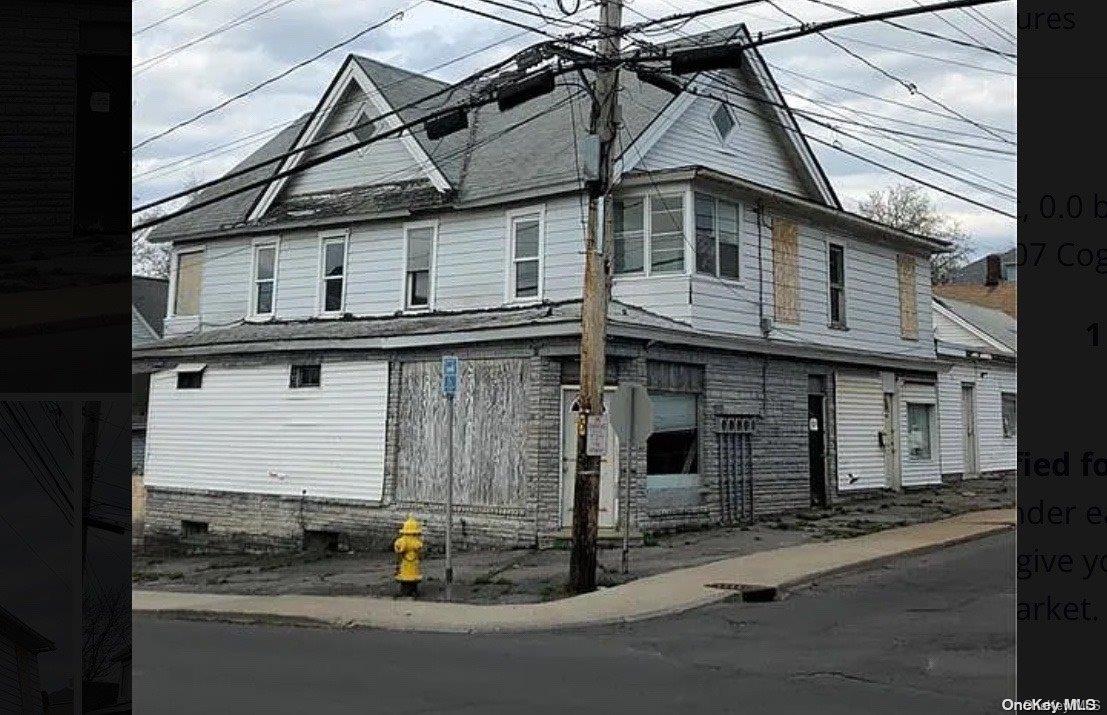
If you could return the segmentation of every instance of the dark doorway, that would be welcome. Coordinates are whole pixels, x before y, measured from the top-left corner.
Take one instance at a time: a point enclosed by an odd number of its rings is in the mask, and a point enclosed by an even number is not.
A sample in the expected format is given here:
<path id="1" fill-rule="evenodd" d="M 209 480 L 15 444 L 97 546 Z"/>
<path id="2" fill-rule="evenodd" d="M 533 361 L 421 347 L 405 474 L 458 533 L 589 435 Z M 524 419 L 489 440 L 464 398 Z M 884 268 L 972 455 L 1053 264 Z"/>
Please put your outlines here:
<path id="1" fill-rule="evenodd" d="M 808 396 L 808 419 L 809 453 L 811 500 L 812 505 L 822 507 L 827 506 L 826 482 L 824 396 L 812 394 Z"/>

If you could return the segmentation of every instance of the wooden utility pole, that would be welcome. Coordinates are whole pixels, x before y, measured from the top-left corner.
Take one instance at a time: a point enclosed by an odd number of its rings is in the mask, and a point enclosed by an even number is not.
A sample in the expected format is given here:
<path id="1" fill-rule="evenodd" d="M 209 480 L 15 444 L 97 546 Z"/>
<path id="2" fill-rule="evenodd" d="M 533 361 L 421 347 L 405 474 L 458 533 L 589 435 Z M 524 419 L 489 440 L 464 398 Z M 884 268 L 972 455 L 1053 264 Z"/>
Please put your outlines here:
<path id="1" fill-rule="evenodd" d="M 611 63 L 599 66 L 596 74 L 592 128 L 599 140 L 598 178 L 589 192 L 581 321 L 580 385 L 569 588 L 574 594 L 594 591 L 596 582 L 599 487 L 602 456 L 588 454 L 587 427 L 589 419 L 599 419 L 604 410 L 602 399 L 605 369 L 605 345 L 611 247 L 612 216 L 610 194 L 612 184 L 613 150 L 618 118 L 618 60 L 620 39 L 622 0 L 601 0 L 599 55 Z M 604 204 L 603 240 L 599 242 L 598 203 L 602 200 Z"/>

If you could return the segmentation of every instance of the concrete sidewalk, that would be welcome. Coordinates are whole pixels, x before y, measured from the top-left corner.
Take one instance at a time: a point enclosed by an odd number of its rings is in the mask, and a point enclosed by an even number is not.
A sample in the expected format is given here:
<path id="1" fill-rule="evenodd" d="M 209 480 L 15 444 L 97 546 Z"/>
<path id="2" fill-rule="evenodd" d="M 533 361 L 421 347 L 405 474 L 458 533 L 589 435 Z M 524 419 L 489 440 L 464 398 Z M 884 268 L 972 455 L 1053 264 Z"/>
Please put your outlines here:
<path id="1" fill-rule="evenodd" d="M 278 622 L 337 627 L 362 627 L 431 632 L 475 633 L 556 629 L 627 622 L 677 613 L 736 596 L 735 585 L 786 589 L 828 574 L 871 565 L 892 558 L 929 551 L 1012 528 L 1016 518 L 1013 508 L 974 512 L 940 521 L 884 531 L 854 538 L 807 544 L 740 556 L 642 578 L 626 584 L 560 600 L 529 604 L 480 605 L 355 597 L 293 595 L 262 596 L 146 591 L 133 591 L 132 611 L 190 618 L 247 622 Z M 733 587 L 714 587 L 710 584 L 723 584 Z"/>

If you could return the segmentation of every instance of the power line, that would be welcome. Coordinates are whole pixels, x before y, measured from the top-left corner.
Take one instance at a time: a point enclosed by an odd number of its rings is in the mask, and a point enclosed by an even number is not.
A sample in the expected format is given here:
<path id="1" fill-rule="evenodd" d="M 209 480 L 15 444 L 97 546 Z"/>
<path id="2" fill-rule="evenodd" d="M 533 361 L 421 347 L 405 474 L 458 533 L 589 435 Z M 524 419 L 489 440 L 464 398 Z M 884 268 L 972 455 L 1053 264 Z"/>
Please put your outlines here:
<path id="1" fill-rule="evenodd" d="M 847 39 L 852 43 L 859 44 L 875 48 L 944 63 L 1011 77 L 1017 76 L 1015 73 L 957 60 L 890 46 L 853 37 Z"/>
<path id="2" fill-rule="evenodd" d="M 418 74 L 428 74 L 487 51 L 495 47 L 520 38 L 530 31 L 525 31 L 508 35 L 494 42 L 482 46 L 458 56 L 422 70 Z M 137 175 L 133 178 L 138 178 L 155 173 L 160 173 L 164 169 L 185 163 L 204 154 L 208 154 L 237 142 L 238 139 L 213 148 L 203 151 L 147 171 Z M 260 131 L 240 138 L 242 140 L 277 130 L 286 126 L 296 118 L 291 117 L 285 120 Z M 381 87 L 383 90 L 410 80 L 410 78 L 402 78 Z M 577 7 L 573 14 L 582 10 L 579 1 Z M 541 27 L 548 27 L 552 23 L 548 22 Z M 593 2 L 588 7 L 593 7 L 597 3 Z M 343 103 L 335 106 L 341 106 L 346 103 Z"/>
<path id="3" fill-rule="evenodd" d="M 136 36 L 177 17 L 195 8 L 204 5 L 211 0 L 200 0 L 176 12 L 162 18 L 139 29 L 132 33 L 132 37 Z"/>
<path id="4" fill-rule="evenodd" d="M 70 586 L 68 581 L 60 576 L 58 573 L 30 542 L 25 539 L 20 531 L 0 512 L 0 521 L 3 521 L 8 527 L 27 548 L 59 581 L 67 590 Z"/>
<path id="5" fill-rule="evenodd" d="M 12 448 L 13 453 L 23 464 L 27 471 L 59 511 L 67 522 L 72 526 L 72 506 L 67 507 L 61 503 L 62 494 L 57 494 L 48 487 L 46 482 L 35 467 L 33 467 L 25 452 L 17 446 L 17 439 L 13 439 L 14 432 L 10 430 L 10 426 L 5 422 L 0 422 L 0 432 Z"/>
<path id="6" fill-rule="evenodd" d="M 11 421 L 22 436 L 28 448 L 28 452 L 35 457 L 37 461 L 43 468 L 44 472 L 71 511 L 72 503 L 68 495 L 73 490 L 64 488 L 59 482 L 59 476 L 53 472 L 23 425 L 21 420 L 7 401 L 2 403 Z"/>
<path id="7" fill-rule="evenodd" d="M 1017 40 L 1014 34 L 1009 32 L 977 8 L 963 8 L 962 11 L 972 19 L 1002 39 L 1012 44 L 1017 46 Z"/>
<path id="8" fill-rule="evenodd" d="M 918 88 L 916 84 L 908 81 L 892 73 L 844 45 L 840 42 L 828 36 L 822 30 L 814 30 L 823 39 L 852 57 L 891 80 L 900 84 L 913 95 L 917 94 L 926 100 L 964 121 L 977 127 L 999 139 L 1014 144 L 988 129 L 983 125 Z M 798 21 L 803 22 L 800 18 L 782 8 L 775 2 L 769 0 L 769 4 L 780 12 Z M 852 18 L 846 18 L 857 20 L 867 16 L 854 13 Z M 920 6 L 919 10 L 923 10 L 932 6 Z M 821 4 L 821 0 L 812 0 Z"/>
<path id="9" fill-rule="evenodd" d="M 46 441 L 38 427 L 37 423 L 32 419 L 25 406 L 22 402 L 16 402 L 14 403 L 5 403 L 5 407 L 14 404 L 29 427 L 31 432 L 37 439 L 37 450 L 40 455 L 44 453 L 49 456 L 50 460 L 53 465 L 55 470 L 54 474 L 64 474 L 65 471 L 58 462 L 54 452 Z M 64 483 L 63 486 L 68 487 L 68 483 Z M 68 491 L 72 491 L 70 487 Z M 43 461 L 45 467 L 45 460 Z"/>
<path id="10" fill-rule="evenodd" d="M 147 71 L 171 56 L 213 37 L 278 9 L 294 1 L 295 0 L 282 0 L 276 4 L 271 4 L 275 0 L 266 0 L 213 30 L 200 36 L 145 60 L 139 62 L 132 66 L 132 75 L 136 76 Z"/>
<path id="11" fill-rule="evenodd" d="M 338 43 L 327 48 L 313 56 L 301 61 L 237 94 L 221 102 L 146 139 L 131 147 L 134 151 L 201 119 L 223 108 L 236 101 L 280 80 L 299 69 L 315 62 L 331 52 L 355 41 L 363 36 L 395 19 L 403 17 L 404 11 L 396 11 L 386 18 L 368 26 Z M 408 10 L 424 1 L 417 0 Z"/>

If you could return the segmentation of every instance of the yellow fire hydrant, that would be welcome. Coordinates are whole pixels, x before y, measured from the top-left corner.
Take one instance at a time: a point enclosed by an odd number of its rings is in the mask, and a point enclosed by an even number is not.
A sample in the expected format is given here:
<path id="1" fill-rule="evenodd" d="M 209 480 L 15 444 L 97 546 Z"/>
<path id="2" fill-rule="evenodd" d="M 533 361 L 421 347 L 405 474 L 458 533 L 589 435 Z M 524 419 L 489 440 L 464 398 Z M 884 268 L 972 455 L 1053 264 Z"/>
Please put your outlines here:
<path id="1" fill-rule="evenodd" d="M 394 550 L 397 555 L 397 568 L 395 579 L 400 585 L 402 595 L 409 596 L 417 596 L 418 584 L 422 578 L 420 566 L 420 561 L 424 545 L 421 536 L 423 531 L 418 521 L 413 517 L 409 516 L 399 531 L 400 536 L 394 541 Z"/>

